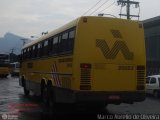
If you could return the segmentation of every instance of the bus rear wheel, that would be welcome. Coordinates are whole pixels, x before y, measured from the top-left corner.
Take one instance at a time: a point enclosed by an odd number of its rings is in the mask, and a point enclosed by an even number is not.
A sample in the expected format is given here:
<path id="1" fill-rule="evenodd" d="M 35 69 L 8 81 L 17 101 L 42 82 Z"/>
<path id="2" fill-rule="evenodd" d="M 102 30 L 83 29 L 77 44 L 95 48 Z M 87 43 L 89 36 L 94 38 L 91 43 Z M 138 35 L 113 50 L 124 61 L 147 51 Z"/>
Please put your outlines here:
<path id="1" fill-rule="evenodd" d="M 50 115 L 56 112 L 55 107 L 55 103 L 53 95 L 53 91 L 52 91 L 50 86 L 48 85 L 43 88 L 42 97 L 42 102 L 43 112 L 49 114 Z"/>
<path id="2" fill-rule="evenodd" d="M 25 85 L 24 88 L 24 95 L 27 96 L 29 95 L 30 91 L 26 89 Z"/>
<path id="3" fill-rule="evenodd" d="M 42 101 L 43 107 L 48 107 L 49 103 L 48 105 L 48 96 L 49 98 L 47 88 L 48 87 L 44 86 L 42 92 Z"/>
<path id="4" fill-rule="evenodd" d="M 48 96 L 49 104 L 49 111 L 52 113 L 58 112 L 56 110 L 56 106 L 55 101 L 54 92 L 52 90 L 50 84 L 48 87 L 48 92 L 49 98 Z"/>
<path id="5" fill-rule="evenodd" d="M 30 92 L 31 91 L 27 90 L 26 86 L 26 82 L 24 78 L 23 81 L 22 79 L 23 85 L 24 95 L 27 96 L 28 96 Z"/>

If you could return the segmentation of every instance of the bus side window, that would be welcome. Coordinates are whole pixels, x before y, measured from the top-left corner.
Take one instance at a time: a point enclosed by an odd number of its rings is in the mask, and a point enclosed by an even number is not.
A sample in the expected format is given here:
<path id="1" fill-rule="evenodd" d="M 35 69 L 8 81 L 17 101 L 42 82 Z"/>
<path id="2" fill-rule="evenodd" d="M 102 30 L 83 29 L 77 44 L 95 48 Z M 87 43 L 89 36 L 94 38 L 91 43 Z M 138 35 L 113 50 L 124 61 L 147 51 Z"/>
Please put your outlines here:
<path id="1" fill-rule="evenodd" d="M 26 60 L 26 53 L 27 53 L 25 48 L 24 53 L 24 60 Z"/>
<path id="2" fill-rule="evenodd" d="M 30 53 L 29 58 L 32 58 L 33 50 L 33 46 L 31 46 L 30 49 Z"/>
<path id="3" fill-rule="evenodd" d="M 60 47 L 60 52 L 63 53 L 67 52 L 67 48 L 68 38 L 68 32 L 66 32 L 62 34 L 62 40 L 61 38 L 59 49 Z"/>
<path id="4" fill-rule="evenodd" d="M 40 52 L 40 56 L 44 56 L 44 41 L 42 41 L 41 44 Z"/>
<path id="5" fill-rule="evenodd" d="M 43 53 L 45 57 L 46 56 L 48 55 L 48 41 L 47 39 L 44 43 Z"/>
<path id="6" fill-rule="evenodd" d="M 35 46 L 36 45 L 32 46 L 32 58 L 36 57 L 35 56 Z"/>
<path id="7" fill-rule="evenodd" d="M 33 49 L 33 54 L 32 58 L 36 58 L 38 55 L 37 56 L 38 52 L 38 45 L 37 44 L 32 47 L 35 47 L 31 49 Z"/>
<path id="8" fill-rule="evenodd" d="M 30 48 L 27 48 L 27 59 L 29 59 L 30 55 Z"/>
<path id="9" fill-rule="evenodd" d="M 62 35 L 60 34 L 58 38 L 57 49 L 57 54 L 60 54 L 61 53 L 63 48 L 61 48 L 62 41 L 61 43 L 62 39 Z"/>
<path id="10" fill-rule="evenodd" d="M 51 47 L 53 47 L 52 51 L 53 55 L 56 55 L 58 52 L 58 37 L 59 36 L 53 38 L 53 46 Z"/>
<path id="11" fill-rule="evenodd" d="M 51 55 L 52 53 L 52 52 L 53 44 L 52 46 L 53 41 L 53 37 L 51 37 L 48 41 L 48 54 Z"/>
<path id="12" fill-rule="evenodd" d="M 31 58 L 32 52 L 32 48 L 30 46 L 29 51 L 29 60 Z"/>
<path id="13" fill-rule="evenodd" d="M 73 49 L 74 42 L 75 36 L 75 29 L 69 32 L 68 46 L 68 51 L 71 51 L 72 53 Z"/>
<path id="14" fill-rule="evenodd" d="M 38 43 L 38 47 L 37 52 L 38 50 L 37 57 L 39 57 L 41 56 L 41 43 Z"/>

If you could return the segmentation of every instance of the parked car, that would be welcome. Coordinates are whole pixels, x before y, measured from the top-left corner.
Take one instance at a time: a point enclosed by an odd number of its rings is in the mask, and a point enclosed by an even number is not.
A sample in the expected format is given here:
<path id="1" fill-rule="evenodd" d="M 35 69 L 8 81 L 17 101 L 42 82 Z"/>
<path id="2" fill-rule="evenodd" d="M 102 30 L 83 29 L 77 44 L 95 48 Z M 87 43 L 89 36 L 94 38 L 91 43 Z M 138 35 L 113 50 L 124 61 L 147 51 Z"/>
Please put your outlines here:
<path id="1" fill-rule="evenodd" d="M 149 94 L 151 94 L 155 96 L 156 97 L 160 97 L 160 75 L 151 75 L 153 76 L 148 76 L 146 82 L 146 92 Z"/>

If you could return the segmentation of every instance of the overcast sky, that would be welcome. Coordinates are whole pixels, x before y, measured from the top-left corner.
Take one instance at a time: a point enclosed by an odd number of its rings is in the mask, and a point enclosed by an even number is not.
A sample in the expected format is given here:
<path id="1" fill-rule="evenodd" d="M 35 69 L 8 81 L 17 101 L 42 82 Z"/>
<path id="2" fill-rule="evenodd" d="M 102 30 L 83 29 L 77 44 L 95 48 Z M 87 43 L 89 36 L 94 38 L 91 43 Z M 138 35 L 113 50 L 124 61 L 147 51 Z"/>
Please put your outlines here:
<path id="1" fill-rule="evenodd" d="M 78 17 L 84 15 L 84 13 L 90 8 L 96 4 L 99 0 L 0 0 L 0 37 L 3 37 L 6 32 L 10 32 L 18 35 L 21 36 L 29 38 L 31 36 L 40 36 L 41 32 L 51 31 Z M 140 6 L 141 10 L 140 15 L 140 20 L 142 20 L 154 17 L 160 15 L 160 0 L 136 0 L 140 2 Z M 117 0 L 101 0 L 101 2 L 93 9 L 86 14 L 85 15 L 96 15 L 99 13 L 113 14 L 119 18 L 120 6 L 117 6 Z M 131 6 L 131 10 L 133 14 L 138 14 L 138 10 L 137 8 L 136 10 L 134 6 Z M 125 10 L 123 7 L 123 12 L 125 12 Z"/>

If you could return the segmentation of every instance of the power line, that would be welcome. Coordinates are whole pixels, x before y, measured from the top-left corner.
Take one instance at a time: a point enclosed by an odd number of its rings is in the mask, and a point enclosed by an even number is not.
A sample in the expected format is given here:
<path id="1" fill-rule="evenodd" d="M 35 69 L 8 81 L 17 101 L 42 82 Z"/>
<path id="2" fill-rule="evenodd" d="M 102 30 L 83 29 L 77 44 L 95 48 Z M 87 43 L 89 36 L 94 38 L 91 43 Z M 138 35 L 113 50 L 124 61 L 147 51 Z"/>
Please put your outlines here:
<path id="1" fill-rule="evenodd" d="M 108 0 L 106 1 L 102 4 L 89 15 L 91 15 L 97 11 L 99 9 L 105 4 L 110 1 Z"/>
<path id="2" fill-rule="evenodd" d="M 87 14 L 87 13 L 99 4 L 102 0 L 99 0 L 97 3 L 84 13 L 83 15 Z"/>
<path id="3" fill-rule="evenodd" d="M 111 7 L 115 4 L 115 0 L 114 2 L 99 12 L 99 13 L 102 12 Z"/>
<path id="4" fill-rule="evenodd" d="M 119 9 L 115 3 L 115 5 L 111 7 L 113 8 L 109 11 L 112 12 L 114 10 L 115 11 L 119 11 Z"/>

